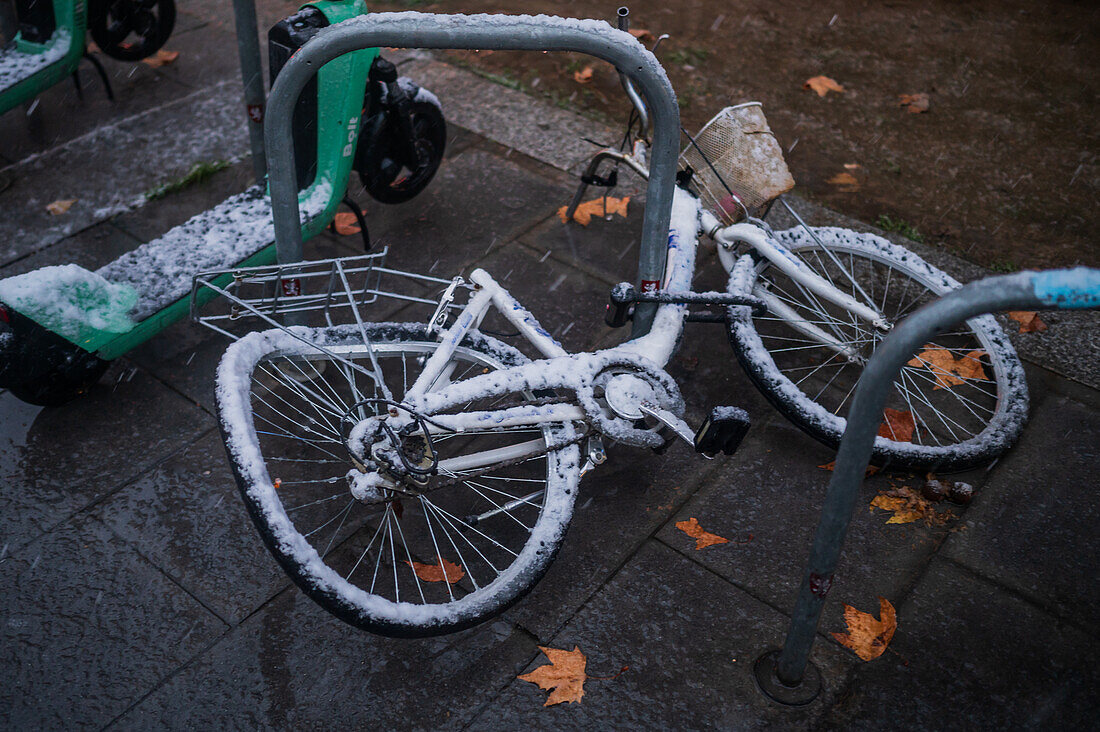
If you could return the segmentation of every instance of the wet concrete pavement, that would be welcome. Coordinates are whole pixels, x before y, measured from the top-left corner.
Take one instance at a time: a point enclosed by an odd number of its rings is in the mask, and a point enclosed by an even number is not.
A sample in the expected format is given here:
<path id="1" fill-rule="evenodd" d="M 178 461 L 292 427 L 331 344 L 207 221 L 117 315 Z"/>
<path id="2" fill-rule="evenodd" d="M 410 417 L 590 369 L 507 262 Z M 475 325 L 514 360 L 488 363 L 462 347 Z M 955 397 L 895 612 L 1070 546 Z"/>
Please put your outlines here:
<path id="1" fill-rule="evenodd" d="M 1100 392 L 1055 362 L 1031 358 L 1032 420 L 1019 445 L 993 466 L 964 476 L 979 489 L 976 500 L 943 526 L 887 525 L 883 514 L 859 508 L 812 656 L 824 679 L 823 694 L 809 706 L 787 709 L 766 700 L 755 688 L 750 669 L 756 656 L 780 644 L 829 473 L 819 468 L 832 454 L 777 416 L 741 373 L 720 326 L 693 324 L 669 369 L 683 389 L 693 420 L 718 403 L 748 408 L 755 425 L 738 455 L 708 462 L 679 444 L 662 455 L 612 447 L 609 462 L 583 480 L 574 520 L 559 558 L 533 592 L 502 617 L 454 636 L 418 641 L 391 640 L 356 631 L 326 614 L 290 584 L 260 543 L 237 495 L 212 414 L 213 369 L 226 341 L 183 322 L 115 364 L 91 394 L 60 408 L 42 410 L 0 393 L 0 588 L 0 724 L 7 728 L 230 728 L 339 727 L 518 729 L 522 728 L 1093 727 L 1098 710 L 1095 480 L 1100 461 Z M 642 207 L 632 201 L 628 220 L 595 221 L 586 229 L 561 225 L 554 212 L 568 201 L 585 146 L 576 146 L 577 119 L 564 119 L 536 137 L 496 134 L 489 100 L 511 91 L 417 55 L 404 67 L 444 98 L 459 89 L 464 103 L 453 106 L 449 155 L 437 179 L 420 198 L 396 208 L 365 202 L 373 238 L 391 247 L 390 265 L 448 276 L 481 265 L 502 280 L 570 350 L 588 349 L 622 337 L 601 323 L 610 285 L 632 277 Z M 246 185 L 247 159 L 196 187 L 123 213 L 88 218 L 64 231 L 27 215 L 18 238 L 1 250 L 0 277 L 67 260 L 96 267 Z M 86 127 L 54 120 L 65 102 L 46 98 L 43 113 L 73 141 L 127 127 L 136 116 L 217 87 L 236 89 L 232 64 L 204 57 L 203 35 L 225 39 L 226 28 L 200 18 L 193 10 L 194 86 L 171 93 L 130 89 L 132 108 L 90 109 Z M 886 655 L 865 664 L 832 640 L 845 602 L 872 612 L 880 595 L 898 607 L 898 631 Z M 545 662 L 538 645 L 584 651 L 590 675 L 618 678 L 587 681 L 583 702 L 545 708 L 546 693 L 515 677 Z M 20 187 L 0 193 L 4 211 L 24 211 L 24 194 L 56 176 L 3 147 Z M 73 180 L 98 181 L 115 152 L 81 154 L 44 143 L 36 152 L 57 157 Z M 732 542 L 700 551 L 674 524 L 690 516 Z M 324 234 L 306 248 L 310 257 L 357 253 L 358 239 Z M 890 483 L 916 485 L 917 475 L 880 473 L 862 487 L 861 506 Z M 560 112 L 510 95 L 508 114 L 554 121 Z M 196 105 L 172 112 L 194 136 L 212 122 Z M 240 128 L 226 131 L 227 155 L 245 154 Z M 700 263 L 703 281 L 722 276 L 711 254 Z M 8 114 L 0 129 L 16 136 L 24 120 Z M 1098 357 L 1086 341 L 1074 353 L 1082 364 Z"/>

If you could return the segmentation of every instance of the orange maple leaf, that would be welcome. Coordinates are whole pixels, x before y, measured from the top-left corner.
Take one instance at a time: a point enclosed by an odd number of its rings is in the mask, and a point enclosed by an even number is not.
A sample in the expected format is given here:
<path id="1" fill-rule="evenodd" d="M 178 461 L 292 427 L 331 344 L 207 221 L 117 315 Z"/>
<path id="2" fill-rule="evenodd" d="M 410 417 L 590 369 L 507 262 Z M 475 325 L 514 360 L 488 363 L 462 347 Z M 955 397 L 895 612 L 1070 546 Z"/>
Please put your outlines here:
<path id="1" fill-rule="evenodd" d="M 696 518 L 692 517 L 685 521 L 680 521 L 676 523 L 676 528 L 682 531 L 689 536 L 696 539 L 696 549 L 697 551 L 712 545 L 729 543 L 728 539 L 706 531 L 700 526 Z"/>
<path id="2" fill-rule="evenodd" d="M 916 426 L 914 417 L 910 411 L 898 410 L 886 407 L 884 411 L 884 421 L 878 429 L 877 435 L 884 438 L 898 442 L 911 442 Z"/>
<path id="3" fill-rule="evenodd" d="M 588 226 L 593 216 L 609 216 L 617 213 L 623 217 L 627 217 L 627 206 L 631 197 L 616 198 L 608 196 L 594 199 L 581 203 L 574 212 L 573 219 L 583 226 Z M 567 222 L 566 214 L 569 206 L 563 206 L 558 211 L 558 216 L 563 223 Z"/>
<path id="4" fill-rule="evenodd" d="M 66 213 L 75 203 L 78 199 L 66 199 L 62 200 L 57 200 L 50 203 L 46 206 L 47 211 L 52 215 L 57 216 Z"/>
<path id="5" fill-rule="evenodd" d="M 864 661 L 870 661 L 882 655 L 888 646 L 896 630 L 897 625 L 895 608 L 887 599 L 880 597 L 880 619 L 876 619 L 873 615 L 859 611 L 845 603 L 844 618 L 848 631 L 844 633 L 833 632 L 832 636 L 842 645 L 848 648 Z"/>
<path id="6" fill-rule="evenodd" d="M 358 224 L 358 221 L 354 213 L 348 212 L 342 212 L 336 214 L 333 219 L 333 223 L 336 233 L 342 236 L 354 235 L 361 232 L 361 228 Z"/>
<path id="7" fill-rule="evenodd" d="M 589 65 L 582 69 L 574 72 L 573 77 L 576 82 L 584 84 L 590 82 L 593 76 L 594 72 L 593 66 Z"/>
<path id="8" fill-rule="evenodd" d="M 803 88 L 812 90 L 822 97 L 826 96 L 830 91 L 840 93 L 845 91 L 844 87 L 829 77 L 819 75 L 806 80 L 803 84 Z"/>
<path id="9" fill-rule="evenodd" d="M 857 192 L 860 188 L 860 184 L 857 178 L 849 172 L 841 172 L 828 179 L 827 183 L 838 186 L 841 192 Z"/>
<path id="10" fill-rule="evenodd" d="M 1009 318 L 1015 321 L 1019 324 L 1019 332 L 1023 333 L 1038 332 L 1045 331 L 1048 327 L 1046 323 L 1040 319 L 1037 312 L 1033 311 L 1011 311 L 1006 313 Z"/>
<path id="11" fill-rule="evenodd" d="M 445 580 L 450 584 L 456 583 L 466 575 L 461 566 L 439 557 L 437 563 L 427 564 L 415 561 L 406 561 L 413 569 L 418 578 L 426 582 L 440 582 Z"/>
<path id="12" fill-rule="evenodd" d="M 926 344 L 921 352 L 907 362 L 908 366 L 918 368 L 925 367 L 932 371 L 936 378 L 934 389 L 948 388 L 965 383 L 966 379 L 988 381 L 981 358 L 987 354 L 982 350 L 973 350 L 957 358 L 950 350 L 931 344 Z"/>
<path id="13" fill-rule="evenodd" d="M 531 672 L 518 676 L 517 679 L 536 684 L 543 690 L 553 690 L 543 706 L 548 706 L 566 702 L 579 702 L 584 694 L 583 685 L 586 678 L 586 657 L 576 645 L 572 651 L 539 646 L 551 663 L 537 668 Z"/>
<path id="14" fill-rule="evenodd" d="M 178 51 L 170 51 L 163 49 L 159 49 L 155 55 L 142 60 L 142 62 L 151 67 L 156 68 L 169 65 L 175 62 L 180 54 Z"/>
<path id="15" fill-rule="evenodd" d="M 914 94 L 905 94 L 899 95 L 899 106 L 905 108 L 911 113 L 922 113 L 928 111 L 930 104 L 930 99 L 927 93 L 916 93 Z"/>

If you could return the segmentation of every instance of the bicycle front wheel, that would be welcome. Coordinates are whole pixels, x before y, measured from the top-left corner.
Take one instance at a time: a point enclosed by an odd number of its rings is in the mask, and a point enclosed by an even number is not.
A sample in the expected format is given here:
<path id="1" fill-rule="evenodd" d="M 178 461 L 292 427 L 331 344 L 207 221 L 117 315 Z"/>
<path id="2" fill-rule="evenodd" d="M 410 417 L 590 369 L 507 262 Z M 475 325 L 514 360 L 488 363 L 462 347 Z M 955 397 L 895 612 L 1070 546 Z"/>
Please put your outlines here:
<path id="1" fill-rule="evenodd" d="M 229 347 L 218 370 L 218 409 L 227 451 L 246 506 L 267 547 L 300 588 L 329 612 L 359 628 L 391 636 L 418 637 L 458 631 L 494 616 L 521 598 L 542 576 L 558 550 L 572 512 L 579 476 L 579 451 L 571 424 L 556 424 L 437 434 L 432 441 L 440 462 L 437 472 L 421 484 L 396 490 L 354 485 L 360 473 L 346 444 L 347 425 L 387 410 L 386 404 L 370 404 L 385 392 L 371 374 L 379 374 L 398 402 L 439 344 L 427 338 L 422 325 L 372 324 L 363 329 L 344 327 L 296 331 L 329 354 L 280 330 L 251 334 Z M 471 333 L 457 349 L 440 380 L 451 383 L 525 362 L 527 358 L 508 345 Z M 464 409 L 499 409 L 531 401 L 532 394 L 519 393 L 465 405 Z M 494 450 L 513 456 L 486 467 L 483 456 L 477 469 L 461 467 L 459 458 Z M 565 447 L 535 454 L 514 451 L 515 446 L 540 441 Z M 364 339 L 371 344 L 378 369 L 374 369 Z M 362 373 L 348 363 L 365 365 Z"/>
<path id="2" fill-rule="evenodd" d="M 1027 418 L 1028 400 L 1025 376 L 1017 355 L 994 318 L 988 315 L 970 319 L 924 345 L 902 370 L 887 401 L 872 458 L 874 462 L 909 469 L 950 471 L 967 469 L 990 461 L 1015 443 Z M 741 258 L 731 272 L 729 290 L 734 293 L 769 297 L 785 312 L 753 316 L 747 307 L 729 308 L 730 339 L 739 360 L 755 384 L 785 416 L 809 434 L 834 448 L 839 445 L 852 395 L 864 365 L 886 334 L 812 293 L 774 267 L 749 255 Z M 802 227 L 778 233 L 777 239 L 812 269 L 842 291 L 880 311 L 891 323 L 899 322 L 921 306 L 960 286 L 958 282 L 907 250 L 872 234 L 827 227 L 813 230 L 833 256 L 828 256 Z"/>

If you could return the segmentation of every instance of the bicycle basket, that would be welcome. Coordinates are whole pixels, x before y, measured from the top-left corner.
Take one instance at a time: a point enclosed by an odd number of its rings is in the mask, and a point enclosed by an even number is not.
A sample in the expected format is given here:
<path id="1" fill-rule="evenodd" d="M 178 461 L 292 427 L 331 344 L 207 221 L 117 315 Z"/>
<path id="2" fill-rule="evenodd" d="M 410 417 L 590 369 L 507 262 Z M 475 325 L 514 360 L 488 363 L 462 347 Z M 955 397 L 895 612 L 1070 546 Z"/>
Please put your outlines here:
<path id="1" fill-rule="evenodd" d="M 704 206 L 725 224 L 731 224 L 744 217 L 745 212 L 754 217 L 760 216 L 771 201 L 794 186 L 794 181 L 784 160 L 782 150 L 769 127 L 759 102 L 752 102 L 724 108 L 703 127 L 683 151 L 680 157 L 681 168 L 690 167 Z"/>

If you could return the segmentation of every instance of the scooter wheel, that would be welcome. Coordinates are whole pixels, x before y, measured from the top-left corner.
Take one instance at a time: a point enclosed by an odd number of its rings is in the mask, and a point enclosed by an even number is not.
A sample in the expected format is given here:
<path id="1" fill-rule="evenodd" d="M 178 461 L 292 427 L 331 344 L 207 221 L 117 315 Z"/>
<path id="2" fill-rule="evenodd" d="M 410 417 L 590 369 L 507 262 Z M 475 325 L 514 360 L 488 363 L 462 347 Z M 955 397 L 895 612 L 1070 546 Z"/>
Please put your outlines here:
<path id="1" fill-rule="evenodd" d="M 362 184 L 371 197 L 384 204 L 396 204 L 406 202 L 421 192 L 433 178 L 442 160 L 446 142 L 446 124 L 442 113 L 438 107 L 428 102 L 414 102 L 412 113 L 417 146 L 424 151 L 424 164 L 417 166 L 416 161 L 407 161 L 396 125 L 387 125 L 383 131 L 384 141 L 371 151 L 369 159 L 364 161 L 362 166 L 357 166 Z"/>
<path id="2" fill-rule="evenodd" d="M 174 0 L 92 0 L 89 8 L 88 29 L 97 46 L 110 57 L 125 61 L 138 61 L 154 54 L 166 43 L 174 27 L 176 11 Z"/>

